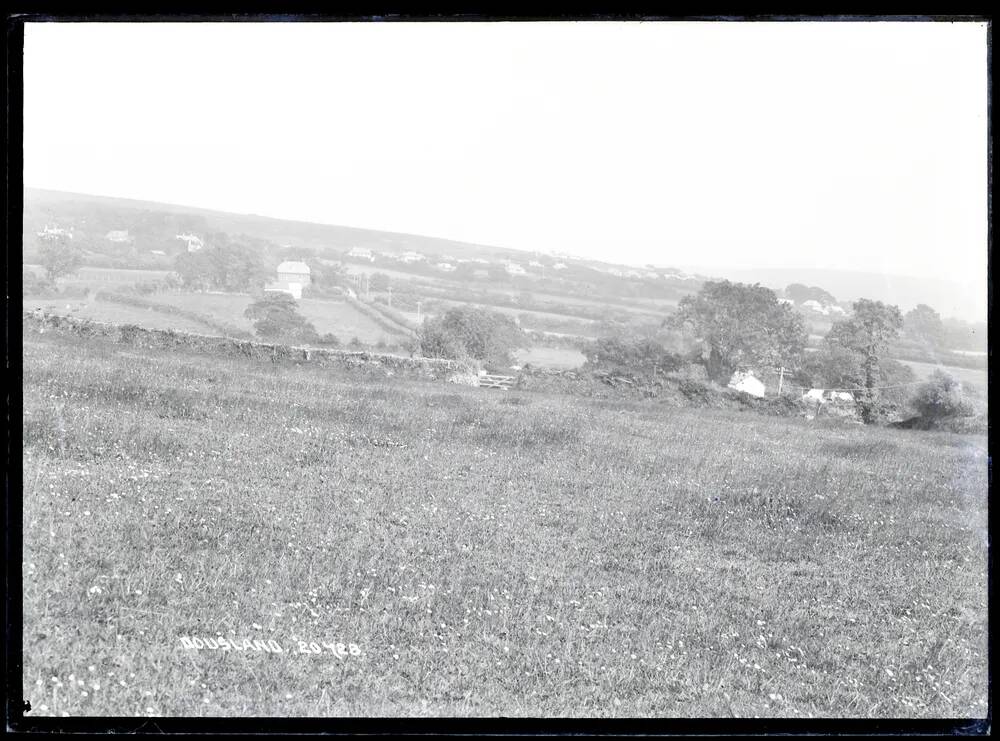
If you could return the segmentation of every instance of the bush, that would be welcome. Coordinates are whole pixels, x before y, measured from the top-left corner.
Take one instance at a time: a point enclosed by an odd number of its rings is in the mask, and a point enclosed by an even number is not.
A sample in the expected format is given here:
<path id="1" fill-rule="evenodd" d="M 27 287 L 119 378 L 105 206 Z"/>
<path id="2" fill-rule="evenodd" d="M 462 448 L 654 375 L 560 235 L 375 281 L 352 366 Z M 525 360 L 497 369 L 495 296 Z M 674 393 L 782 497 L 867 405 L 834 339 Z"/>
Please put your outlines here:
<path id="1" fill-rule="evenodd" d="M 304 317 L 298 313 L 295 299 L 286 293 L 270 292 L 250 305 L 243 314 L 253 321 L 255 330 L 261 338 L 269 340 L 300 342 L 313 342 L 319 337 L 314 326 Z"/>
<path id="2" fill-rule="evenodd" d="M 634 339 L 602 338 L 592 342 L 585 352 L 587 359 L 587 365 L 591 368 L 611 371 L 625 375 L 655 375 L 676 371 L 683 365 L 683 357 L 666 350 L 661 344 L 649 339 Z"/>
<path id="3" fill-rule="evenodd" d="M 499 313 L 477 308 L 455 307 L 447 311 L 442 315 L 426 321 L 418 331 L 419 350 L 423 356 L 460 360 L 473 359 L 487 365 L 504 368 L 513 362 L 512 351 L 527 344 L 527 337 L 512 319 Z"/>
<path id="4" fill-rule="evenodd" d="M 935 370 L 928 381 L 918 387 L 910 403 L 920 416 L 926 420 L 935 422 L 947 419 L 972 416 L 975 412 L 973 405 L 963 394 L 961 384 L 958 380 L 943 371 Z"/>

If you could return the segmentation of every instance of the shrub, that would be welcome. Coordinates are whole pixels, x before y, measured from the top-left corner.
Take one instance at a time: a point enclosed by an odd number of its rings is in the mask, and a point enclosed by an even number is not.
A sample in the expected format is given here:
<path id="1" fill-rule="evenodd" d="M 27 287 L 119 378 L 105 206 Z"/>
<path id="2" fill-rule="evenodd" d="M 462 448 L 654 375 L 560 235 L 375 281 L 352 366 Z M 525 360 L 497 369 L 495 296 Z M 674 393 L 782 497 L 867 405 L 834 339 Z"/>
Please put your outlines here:
<path id="1" fill-rule="evenodd" d="M 634 339 L 602 338 L 591 343 L 586 352 L 588 367 L 612 371 L 623 374 L 656 375 L 678 370 L 683 365 L 683 357 L 666 350 L 661 344 L 649 339 Z"/>
<path id="2" fill-rule="evenodd" d="M 245 316 L 253 321 L 255 330 L 262 339 L 272 340 L 303 341 L 315 341 L 318 335 L 314 326 L 297 311 L 295 299 L 286 293 L 272 292 L 266 294 L 248 307 L 245 312 Z"/>
<path id="3" fill-rule="evenodd" d="M 455 307 L 447 311 L 442 315 L 426 321 L 418 331 L 420 353 L 424 356 L 459 360 L 473 359 L 485 364 L 495 366 L 508 366 L 513 362 L 512 351 L 527 344 L 527 337 L 512 319 L 499 313 L 477 308 Z"/>
<path id="4" fill-rule="evenodd" d="M 921 417 L 930 421 L 937 421 L 954 418 L 972 416 L 975 412 L 973 405 L 963 394 L 961 384 L 958 380 L 943 371 L 935 370 L 929 379 L 918 387 L 910 403 Z"/>

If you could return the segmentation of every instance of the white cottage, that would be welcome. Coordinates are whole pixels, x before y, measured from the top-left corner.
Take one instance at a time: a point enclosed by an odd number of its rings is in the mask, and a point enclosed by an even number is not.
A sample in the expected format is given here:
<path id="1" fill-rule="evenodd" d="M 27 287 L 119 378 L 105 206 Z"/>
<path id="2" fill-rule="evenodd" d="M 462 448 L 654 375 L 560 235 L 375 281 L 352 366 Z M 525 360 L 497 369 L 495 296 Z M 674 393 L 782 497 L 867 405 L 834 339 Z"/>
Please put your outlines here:
<path id="1" fill-rule="evenodd" d="M 297 261 L 285 261 L 277 266 L 277 282 L 264 288 L 266 292 L 282 292 L 287 293 L 297 299 L 301 299 L 303 289 L 311 284 L 311 270 L 305 263 Z"/>
<path id="2" fill-rule="evenodd" d="M 728 385 L 728 387 L 762 399 L 765 395 L 765 386 L 763 382 L 758 379 L 749 371 L 738 371 L 733 374 Z"/>

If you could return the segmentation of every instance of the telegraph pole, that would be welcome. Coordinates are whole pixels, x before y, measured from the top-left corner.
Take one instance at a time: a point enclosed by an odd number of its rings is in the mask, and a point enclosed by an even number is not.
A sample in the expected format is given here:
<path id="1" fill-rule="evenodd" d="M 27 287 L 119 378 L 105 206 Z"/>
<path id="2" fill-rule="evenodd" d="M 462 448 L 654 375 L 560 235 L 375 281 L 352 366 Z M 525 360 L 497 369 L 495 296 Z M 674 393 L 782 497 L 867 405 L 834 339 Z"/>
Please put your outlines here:
<path id="1" fill-rule="evenodd" d="M 421 301 L 416 301 L 417 307 L 417 324 L 419 325 L 421 322 Z"/>
<path id="2" fill-rule="evenodd" d="M 370 300 L 370 276 L 366 272 L 365 277 L 365 289 L 366 299 Z"/>
<path id="3" fill-rule="evenodd" d="M 781 394 L 783 383 L 783 378 L 785 370 L 782 365 L 779 369 L 778 396 L 782 395 Z"/>
<path id="4" fill-rule="evenodd" d="M 392 304 L 391 305 L 392 295 L 392 291 L 391 284 L 388 288 L 388 307 L 391 308 Z"/>

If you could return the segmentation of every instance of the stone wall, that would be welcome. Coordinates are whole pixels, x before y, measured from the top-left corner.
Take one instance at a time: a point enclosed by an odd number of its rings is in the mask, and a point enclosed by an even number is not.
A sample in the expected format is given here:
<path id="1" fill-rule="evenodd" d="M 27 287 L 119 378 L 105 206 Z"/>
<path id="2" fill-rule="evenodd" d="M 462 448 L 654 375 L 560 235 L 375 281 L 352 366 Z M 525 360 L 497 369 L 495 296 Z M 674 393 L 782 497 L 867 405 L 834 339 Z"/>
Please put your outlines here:
<path id="1" fill-rule="evenodd" d="M 206 354 L 243 357 L 258 361 L 307 363 L 325 367 L 338 367 L 357 370 L 364 369 L 385 376 L 395 375 L 436 380 L 444 380 L 456 373 L 464 374 L 473 373 L 474 369 L 459 361 L 425 358 L 411 358 L 365 352 L 353 352 L 341 350 L 300 347 L 168 330 L 149 329 L 133 325 L 118 325 L 35 311 L 23 313 L 24 332 L 56 332 L 83 337 L 98 337 L 133 347 L 156 349 L 177 349 Z"/>

